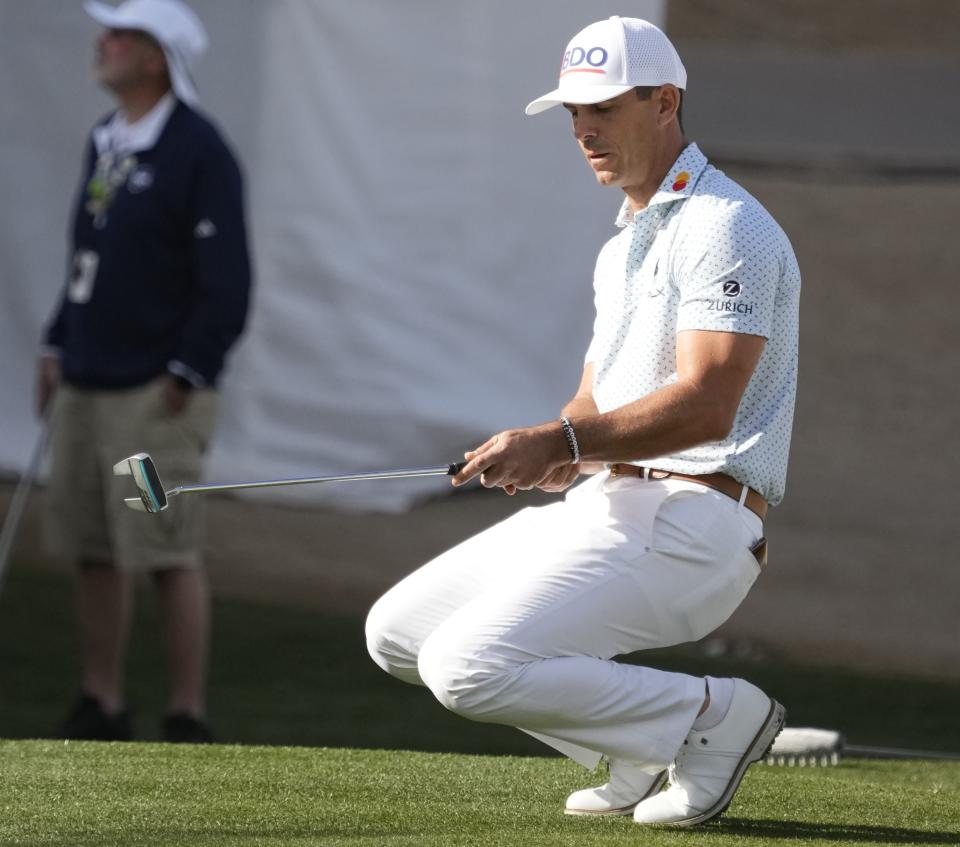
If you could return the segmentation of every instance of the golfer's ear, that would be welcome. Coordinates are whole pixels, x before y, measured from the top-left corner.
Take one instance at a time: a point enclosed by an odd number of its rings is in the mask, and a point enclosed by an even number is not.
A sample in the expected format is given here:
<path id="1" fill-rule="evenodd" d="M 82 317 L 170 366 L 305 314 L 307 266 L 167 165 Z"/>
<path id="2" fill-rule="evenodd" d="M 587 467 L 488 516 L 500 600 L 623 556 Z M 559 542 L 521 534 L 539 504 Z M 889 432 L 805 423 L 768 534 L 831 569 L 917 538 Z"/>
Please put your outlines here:
<path id="1" fill-rule="evenodd" d="M 665 125 L 671 121 L 676 115 L 678 111 L 680 103 L 680 90 L 674 85 L 668 83 L 659 87 L 654 95 L 657 99 L 658 107 L 658 124 Z"/>

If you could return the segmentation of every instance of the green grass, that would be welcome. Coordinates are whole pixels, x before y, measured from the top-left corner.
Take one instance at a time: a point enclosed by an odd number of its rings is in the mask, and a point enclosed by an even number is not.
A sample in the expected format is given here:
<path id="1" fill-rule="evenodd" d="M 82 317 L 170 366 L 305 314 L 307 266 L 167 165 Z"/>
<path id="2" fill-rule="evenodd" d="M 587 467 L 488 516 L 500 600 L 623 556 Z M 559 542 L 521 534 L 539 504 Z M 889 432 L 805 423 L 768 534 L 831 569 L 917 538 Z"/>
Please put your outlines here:
<path id="1" fill-rule="evenodd" d="M 153 744 L 113 744 L 13 741 L 0 743 L 4 787 L 0 804 L 0 842 L 4 845 L 212 845 L 505 845 L 702 845 L 831 844 L 960 844 L 960 765 L 849 761 L 836 768 L 788 769 L 759 766 L 752 768 L 726 816 L 718 822 L 692 831 L 641 830 L 628 819 L 568 818 L 559 811 L 569 789 L 590 783 L 591 775 L 566 760 L 341 749 L 224 746 L 196 747 Z"/>

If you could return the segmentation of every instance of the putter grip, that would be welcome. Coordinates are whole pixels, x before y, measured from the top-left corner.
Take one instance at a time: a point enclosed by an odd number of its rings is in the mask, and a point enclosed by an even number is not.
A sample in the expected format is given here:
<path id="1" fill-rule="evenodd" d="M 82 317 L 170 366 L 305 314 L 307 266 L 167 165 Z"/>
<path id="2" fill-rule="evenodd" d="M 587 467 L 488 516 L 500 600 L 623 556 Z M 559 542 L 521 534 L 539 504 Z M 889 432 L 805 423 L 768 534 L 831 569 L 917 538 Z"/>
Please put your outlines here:
<path id="1" fill-rule="evenodd" d="M 456 463 L 450 463 L 447 470 L 447 475 L 453 476 L 459 473 L 461 469 L 465 466 L 466 462 L 458 462 Z"/>

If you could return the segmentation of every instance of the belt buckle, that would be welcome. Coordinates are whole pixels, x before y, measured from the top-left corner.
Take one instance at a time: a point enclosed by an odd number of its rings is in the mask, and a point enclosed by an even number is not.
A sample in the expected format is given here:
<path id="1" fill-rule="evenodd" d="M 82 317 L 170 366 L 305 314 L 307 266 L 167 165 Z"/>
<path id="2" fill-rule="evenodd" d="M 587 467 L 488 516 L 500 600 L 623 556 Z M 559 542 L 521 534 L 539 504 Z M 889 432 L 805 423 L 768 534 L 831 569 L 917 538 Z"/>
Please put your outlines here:
<path id="1" fill-rule="evenodd" d="M 611 477 L 616 477 L 622 475 L 619 463 L 610 464 L 609 471 Z"/>

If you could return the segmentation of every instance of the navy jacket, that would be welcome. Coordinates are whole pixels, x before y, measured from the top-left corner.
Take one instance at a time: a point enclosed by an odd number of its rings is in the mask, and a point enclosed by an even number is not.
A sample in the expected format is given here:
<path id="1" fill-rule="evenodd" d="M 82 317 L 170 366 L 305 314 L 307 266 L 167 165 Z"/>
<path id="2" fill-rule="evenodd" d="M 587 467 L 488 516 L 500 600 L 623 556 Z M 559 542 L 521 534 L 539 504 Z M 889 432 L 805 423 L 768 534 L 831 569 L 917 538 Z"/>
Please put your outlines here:
<path id="1" fill-rule="evenodd" d="M 215 127 L 204 117 L 178 101 L 154 147 L 139 153 L 100 221 L 91 210 L 89 183 L 98 159 L 92 140 L 88 146 L 83 177 L 75 204 L 71 269 L 63 296 L 45 337 L 47 344 L 60 350 L 64 381 L 80 387 L 106 389 L 132 387 L 146 383 L 166 371 L 171 360 L 181 363 L 207 385 L 215 385 L 227 352 L 242 332 L 247 314 L 251 276 L 244 217 L 242 179 L 237 163 Z M 88 279 L 78 288 L 77 277 L 86 274 Z"/>

